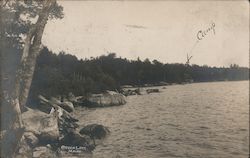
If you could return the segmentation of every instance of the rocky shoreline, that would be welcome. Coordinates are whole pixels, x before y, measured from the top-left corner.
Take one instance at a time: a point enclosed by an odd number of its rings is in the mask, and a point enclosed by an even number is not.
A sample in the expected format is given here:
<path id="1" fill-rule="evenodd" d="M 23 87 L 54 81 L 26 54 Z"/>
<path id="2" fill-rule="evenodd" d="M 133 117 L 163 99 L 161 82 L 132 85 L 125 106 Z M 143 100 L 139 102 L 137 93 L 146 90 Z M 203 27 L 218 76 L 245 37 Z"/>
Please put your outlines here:
<path id="1" fill-rule="evenodd" d="M 102 140 L 110 133 L 109 128 L 99 124 L 87 124 L 81 127 L 79 125 L 74 113 L 74 106 L 99 107 L 103 107 L 123 105 L 126 103 L 125 98 L 122 94 L 110 91 L 107 91 L 106 93 L 98 95 L 93 95 L 87 100 L 90 105 L 86 106 L 86 102 L 83 102 L 83 97 L 74 97 L 72 94 L 62 101 L 57 98 L 53 97 L 49 100 L 42 96 L 39 96 L 40 104 L 36 109 L 27 108 L 25 112 L 22 113 L 22 117 L 24 124 L 24 128 L 23 135 L 20 142 L 16 155 L 17 158 L 30 157 L 38 158 L 43 157 L 53 157 L 76 156 L 83 156 L 92 152 L 98 144 L 96 141 Z"/>
<path id="2" fill-rule="evenodd" d="M 52 97 L 48 99 L 42 96 L 38 96 L 40 104 L 35 108 L 26 108 L 26 111 L 22 113 L 22 117 L 24 125 L 23 133 L 16 155 L 17 158 L 30 157 L 38 158 L 43 157 L 54 157 L 75 156 L 79 156 L 83 157 L 92 153 L 95 148 L 111 131 L 105 126 L 98 124 L 88 124 L 81 126 L 78 124 L 79 120 L 77 119 L 74 111 L 76 106 L 80 107 L 93 108 L 116 106 L 118 106 L 126 104 L 126 96 L 133 95 L 143 95 L 144 90 L 137 88 L 133 90 L 130 90 L 123 89 L 120 93 L 112 91 L 107 91 L 101 94 L 93 94 L 87 97 L 80 96 L 76 97 L 71 93 L 66 97 L 62 98 L 58 97 Z M 146 88 L 146 94 L 161 92 L 156 88 Z M 4 134 L 5 130 L 0 133 Z"/>

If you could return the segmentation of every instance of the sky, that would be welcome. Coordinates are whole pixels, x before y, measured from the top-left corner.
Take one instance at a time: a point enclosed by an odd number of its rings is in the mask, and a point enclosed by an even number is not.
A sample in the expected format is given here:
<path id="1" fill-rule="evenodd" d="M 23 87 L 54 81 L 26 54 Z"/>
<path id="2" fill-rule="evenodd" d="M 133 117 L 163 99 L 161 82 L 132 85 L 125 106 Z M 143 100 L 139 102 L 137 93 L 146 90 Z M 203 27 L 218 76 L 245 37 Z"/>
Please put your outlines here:
<path id="1" fill-rule="evenodd" d="M 62 0 L 57 2 L 64 7 L 64 18 L 59 20 L 51 20 L 47 23 L 42 41 L 49 49 L 57 53 L 61 51 L 77 56 L 79 58 L 85 58 L 96 57 L 111 52 L 115 52 L 119 58 L 136 59 L 139 57 L 142 61 L 148 57 L 151 61 L 155 59 L 164 63 L 185 63 L 187 59 L 187 54 L 193 56 L 189 63 L 193 64 L 215 66 L 228 66 L 235 63 L 241 66 L 245 66 L 249 67 L 249 2 L 244 0 L 238 1 L 194 1 L 190 0 L 186 1 L 117 1 L 70 1 Z"/>

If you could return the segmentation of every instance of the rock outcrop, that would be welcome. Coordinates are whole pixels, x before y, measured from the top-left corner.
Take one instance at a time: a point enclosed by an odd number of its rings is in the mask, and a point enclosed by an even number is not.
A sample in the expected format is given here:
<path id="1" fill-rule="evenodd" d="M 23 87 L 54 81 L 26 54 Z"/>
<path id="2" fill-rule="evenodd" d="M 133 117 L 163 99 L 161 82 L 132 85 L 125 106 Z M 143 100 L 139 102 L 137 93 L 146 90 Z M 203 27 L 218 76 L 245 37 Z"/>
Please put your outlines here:
<path id="1" fill-rule="evenodd" d="M 106 107 L 113 106 L 124 105 L 126 103 L 125 96 L 122 94 L 112 91 L 107 91 L 107 92 L 100 94 L 93 94 L 90 96 L 83 99 L 79 101 L 81 106 L 92 107 Z"/>
<path id="2" fill-rule="evenodd" d="M 22 113 L 22 117 L 24 125 L 24 131 L 22 137 L 20 136 L 21 139 L 20 144 L 15 156 L 18 158 L 27 157 L 32 157 L 36 158 L 41 157 L 56 157 L 71 156 L 75 154 L 81 155 L 81 157 L 86 153 L 91 153 L 91 151 L 95 149 L 96 144 L 94 139 L 102 139 L 110 132 L 107 128 L 101 125 L 95 124 L 88 125 L 82 128 L 80 132 L 77 131 L 79 126 L 77 123 L 78 120 L 73 117 L 73 115 L 57 104 L 60 104 L 59 100 L 55 99 L 49 100 L 43 97 L 39 97 L 43 101 L 43 105 L 51 108 L 50 113 L 46 113 L 41 111 L 28 108 L 26 112 Z M 3 135 L 8 132 L 1 131 L 1 140 Z M 72 150 L 69 148 L 75 148 L 78 150 Z M 110 91 L 109 95 L 117 95 L 113 94 Z"/>
<path id="3" fill-rule="evenodd" d="M 47 114 L 40 111 L 36 110 L 29 109 L 29 110 L 23 113 L 22 116 L 23 121 L 25 129 L 25 132 L 30 132 L 34 134 L 39 140 L 44 142 L 49 143 L 57 141 L 59 137 L 59 133 L 58 120 L 56 114 Z"/>

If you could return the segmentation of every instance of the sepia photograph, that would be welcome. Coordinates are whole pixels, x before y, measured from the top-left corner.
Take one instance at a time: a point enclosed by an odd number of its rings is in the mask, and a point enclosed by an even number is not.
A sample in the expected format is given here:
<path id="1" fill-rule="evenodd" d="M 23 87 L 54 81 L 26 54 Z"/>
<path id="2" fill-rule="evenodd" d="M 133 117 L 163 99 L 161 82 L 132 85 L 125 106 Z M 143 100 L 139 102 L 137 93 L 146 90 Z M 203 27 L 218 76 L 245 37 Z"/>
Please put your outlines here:
<path id="1" fill-rule="evenodd" d="M 0 0 L 0 124 L 0 158 L 7 158 L 249 158 L 249 73 L 250 15 L 249 1 L 245 0 L 105 0 Z"/>

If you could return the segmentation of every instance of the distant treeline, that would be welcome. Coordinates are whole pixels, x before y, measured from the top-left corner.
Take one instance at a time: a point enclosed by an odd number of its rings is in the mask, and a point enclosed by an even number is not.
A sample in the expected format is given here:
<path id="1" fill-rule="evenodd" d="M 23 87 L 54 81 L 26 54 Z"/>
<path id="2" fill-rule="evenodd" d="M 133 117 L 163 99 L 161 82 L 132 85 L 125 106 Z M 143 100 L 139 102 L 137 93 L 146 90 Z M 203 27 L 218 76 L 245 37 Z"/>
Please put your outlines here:
<path id="1" fill-rule="evenodd" d="M 136 60 L 128 60 L 123 58 L 117 57 L 115 53 L 111 53 L 107 55 L 103 55 L 99 57 L 83 60 L 79 60 L 73 55 L 63 53 L 55 54 L 50 51 L 45 47 L 38 58 L 30 93 L 30 97 L 33 98 L 40 94 L 45 96 L 66 95 L 70 92 L 76 95 L 85 95 L 91 93 L 98 93 L 107 90 L 119 90 L 121 85 L 136 85 L 140 86 L 146 84 L 154 84 L 162 81 L 170 83 L 179 83 L 192 81 L 197 82 L 233 80 L 249 80 L 249 69 L 244 67 L 240 67 L 234 64 L 227 68 L 221 68 L 195 65 L 187 66 L 183 64 L 164 64 L 156 60 L 151 61 L 147 59 L 142 62 L 139 58 Z"/>

